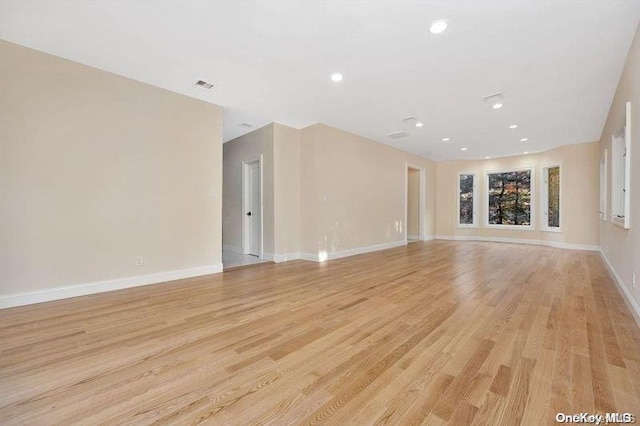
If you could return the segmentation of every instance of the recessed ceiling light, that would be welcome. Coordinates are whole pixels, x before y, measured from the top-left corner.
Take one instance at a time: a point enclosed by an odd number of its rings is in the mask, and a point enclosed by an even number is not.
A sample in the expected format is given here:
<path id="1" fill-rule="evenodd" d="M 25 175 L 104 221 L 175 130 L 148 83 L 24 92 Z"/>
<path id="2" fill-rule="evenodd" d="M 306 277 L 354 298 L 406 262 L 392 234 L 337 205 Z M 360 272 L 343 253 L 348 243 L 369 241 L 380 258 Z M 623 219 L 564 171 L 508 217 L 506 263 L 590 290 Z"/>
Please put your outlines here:
<path id="1" fill-rule="evenodd" d="M 490 156 L 486 156 L 485 159 L 490 159 L 491 157 Z"/>
<path id="2" fill-rule="evenodd" d="M 529 152 L 527 151 L 525 151 L 524 154 L 529 154 Z"/>
<path id="3" fill-rule="evenodd" d="M 442 33 L 447 29 L 448 25 L 448 23 L 444 20 L 438 20 L 431 23 L 430 28 L 429 30 L 431 34 L 438 34 Z"/>
<path id="4" fill-rule="evenodd" d="M 525 142 L 528 141 L 528 138 L 521 138 L 520 140 L 521 142 Z"/>
<path id="5" fill-rule="evenodd" d="M 509 129 L 514 129 L 518 127 L 518 125 L 516 124 L 511 124 L 510 126 L 509 124 Z"/>
<path id="6" fill-rule="evenodd" d="M 343 75 L 340 73 L 336 73 L 338 72 L 331 74 L 331 80 L 335 82 L 339 82 L 343 80 Z"/>
<path id="7" fill-rule="evenodd" d="M 416 122 L 415 125 L 415 127 L 423 127 L 424 124 L 421 122 Z"/>
<path id="8" fill-rule="evenodd" d="M 467 148 L 465 147 L 460 149 L 462 150 L 460 151 L 467 151 Z"/>
<path id="9" fill-rule="evenodd" d="M 494 109 L 499 109 L 503 107 L 503 104 L 498 102 L 498 103 L 493 104 L 492 107 Z"/>
<path id="10" fill-rule="evenodd" d="M 446 137 L 444 138 L 442 138 L 443 143 L 444 142 L 446 142 L 450 141 L 450 138 Z"/>

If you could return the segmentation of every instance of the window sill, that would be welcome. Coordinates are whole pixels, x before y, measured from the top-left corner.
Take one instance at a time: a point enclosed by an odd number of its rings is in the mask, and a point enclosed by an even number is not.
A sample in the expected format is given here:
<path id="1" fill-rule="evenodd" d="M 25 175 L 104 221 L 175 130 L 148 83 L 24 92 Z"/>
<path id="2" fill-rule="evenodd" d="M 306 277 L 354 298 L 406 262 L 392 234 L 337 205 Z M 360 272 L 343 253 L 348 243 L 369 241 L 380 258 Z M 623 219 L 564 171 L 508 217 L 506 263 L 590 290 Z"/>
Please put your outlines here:
<path id="1" fill-rule="evenodd" d="M 629 229 L 629 228 L 626 224 L 625 218 L 624 217 L 620 217 L 616 215 L 612 215 L 611 218 L 612 223 L 615 225 L 624 229 Z"/>
<path id="2" fill-rule="evenodd" d="M 478 228 L 478 225 L 476 224 L 457 224 L 457 228 L 462 229 L 473 229 Z"/>
<path id="3" fill-rule="evenodd" d="M 541 228 L 540 231 L 543 232 L 561 233 L 562 233 L 562 229 L 560 228 L 556 228 L 548 227 L 546 228 Z"/>
<path id="4" fill-rule="evenodd" d="M 524 226 L 526 225 L 502 225 L 486 224 L 485 223 L 484 228 L 489 229 L 494 229 L 513 230 L 530 231 L 534 231 L 535 227 L 532 225 Z"/>

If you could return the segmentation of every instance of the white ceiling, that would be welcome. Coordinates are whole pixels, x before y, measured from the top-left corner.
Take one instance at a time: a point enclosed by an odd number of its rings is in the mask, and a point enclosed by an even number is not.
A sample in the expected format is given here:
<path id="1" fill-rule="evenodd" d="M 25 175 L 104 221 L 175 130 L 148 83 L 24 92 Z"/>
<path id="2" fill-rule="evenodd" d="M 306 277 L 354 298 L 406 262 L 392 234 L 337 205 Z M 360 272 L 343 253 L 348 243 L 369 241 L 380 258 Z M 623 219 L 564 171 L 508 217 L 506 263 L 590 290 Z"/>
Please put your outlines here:
<path id="1" fill-rule="evenodd" d="M 598 140 L 633 36 L 640 19 L 639 0 L 362 0 L 280 0 L 158 1 L 0 0 L 0 38 L 224 106 L 225 110 L 225 141 L 249 131 L 239 125 L 247 121 L 256 128 L 273 121 L 299 128 L 319 121 L 434 160 L 480 158 L 546 150 L 554 146 Z M 505 94 L 504 108 L 494 111 L 480 99 L 497 91 Z M 432 20 L 445 18 L 450 29 L 435 37 L 427 31 Z M 401 119 L 413 115 L 426 124 L 420 129 L 402 124 Z M 193 86 L 199 78 L 216 84 L 210 92 Z M 411 136 L 392 140 L 384 134 L 405 129 Z M 328 78 L 336 70 L 344 74 L 344 81 L 336 84 Z M 518 123 L 518 129 L 508 130 L 510 123 Z"/>

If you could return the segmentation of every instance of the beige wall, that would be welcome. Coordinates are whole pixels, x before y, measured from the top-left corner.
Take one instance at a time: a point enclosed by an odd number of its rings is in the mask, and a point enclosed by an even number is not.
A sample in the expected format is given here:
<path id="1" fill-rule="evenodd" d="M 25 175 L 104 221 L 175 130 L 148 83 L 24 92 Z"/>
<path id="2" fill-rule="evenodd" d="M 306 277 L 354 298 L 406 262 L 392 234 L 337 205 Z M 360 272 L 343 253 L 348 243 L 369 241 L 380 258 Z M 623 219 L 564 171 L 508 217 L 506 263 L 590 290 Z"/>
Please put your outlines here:
<path id="1" fill-rule="evenodd" d="M 602 135 L 600 142 L 600 153 L 607 149 L 609 158 L 608 171 L 609 193 L 607 212 L 611 212 L 611 136 L 623 124 L 625 113 L 625 105 L 628 100 L 632 102 L 631 138 L 631 229 L 626 230 L 612 224 L 609 219 L 605 222 L 600 222 L 600 241 L 603 252 L 625 287 L 628 293 L 632 297 L 636 304 L 635 308 L 640 320 L 640 169 L 640 31 L 639 29 L 633 41 Z M 637 286 L 632 286 L 632 275 L 635 271 Z"/>
<path id="2" fill-rule="evenodd" d="M 405 179 L 407 162 L 426 168 L 427 194 L 425 213 L 426 235 L 433 235 L 433 220 L 435 180 L 434 176 L 435 164 L 430 161 L 356 135 L 320 124 L 302 129 L 301 214 L 301 252 L 314 255 L 335 253 L 383 244 L 390 244 L 404 241 L 406 221 L 405 216 Z"/>
<path id="3" fill-rule="evenodd" d="M 244 217 L 242 210 L 242 162 L 258 159 L 262 156 L 263 216 L 263 247 L 264 253 L 274 253 L 274 125 L 270 124 L 223 144 L 223 216 L 222 225 L 223 244 L 226 249 L 242 253 L 243 244 L 242 239 L 242 221 Z"/>
<path id="4" fill-rule="evenodd" d="M 598 143 L 588 143 L 564 146 L 541 153 L 485 160 L 469 161 L 450 161 L 437 163 L 436 222 L 436 236 L 441 237 L 478 237 L 516 239 L 552 242 L 561 246 L 565 244 L 588 246 L 595 249 L 598 245 L 598 206 L 599 202 L 597 188 L 599 183 L 598 166 Z M 484 227 L 486 205 L 485 172 L 512 169 L 526 167 L 534 167 L 534 230 L 491 229 Z M 542 167 L 561 162 L 561 233 L 540 231 L 541 218 L 539 209 Z M 478 228 L 457 228 L 457 175 L 461 173 L 475 173 L 478 180 Z"/>
<path id="5" fill-rule="evenodd" d="M 155 273 L 210 266 L 221 263 L 221 147 L 222 113 L 220 107 L 6 42 L 0 42 L 0 296 Z M 135 267 L 136 256 L 144 256 L 145 266 Z"/>
<path id="6" fill-rule="evenodd" d="M 301 131 L 293 128 L 275 123 L 274 128 L 274 201 L 275 218 L 274 228 L 276 261 L 278 261 L 296 257 L 299 252 L 300 228 L 301 148 Z"/>
<path id="7" fill-rule="evenodd" d="M 409 169 L 407 179 L 408 177 L 407 210 L 407 232 L 408 236 L 418 237 L 420 234 L 419 224 L 420 226 L 420 171 L 415 169 Z"/>
<path id="8" fill-rule="evenodd" d="M 283 261 L 302 256 L 314 256 L 323 251 L 333 253 L 404 241 L 405 227 L 405 176 L 407 163 L 426 168 L 425 235 L 434 235 L 435 166 L 432 162 L 358 136 L 320 124 L 300 130 L 275 123 L 264 127 L 224 144 L 223 244 L 227 248 L 238 251 L 241 247 L 241 162 L 263 156 L 264 165 L 264 253 L 266 258 Z M 414 180 L 420 179 L 417 172 Z"/>

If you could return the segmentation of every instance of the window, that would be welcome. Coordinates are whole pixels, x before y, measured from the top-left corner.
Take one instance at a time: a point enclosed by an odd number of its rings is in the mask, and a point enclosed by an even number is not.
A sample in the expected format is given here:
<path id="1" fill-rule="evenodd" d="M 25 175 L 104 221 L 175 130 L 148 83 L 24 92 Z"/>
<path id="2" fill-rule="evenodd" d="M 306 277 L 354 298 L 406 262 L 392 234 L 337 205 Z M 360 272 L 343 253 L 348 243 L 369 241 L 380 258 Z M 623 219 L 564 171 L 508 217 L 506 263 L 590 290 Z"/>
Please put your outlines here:
<path id="1" fill-rule="evenodd" d="M 458 177 L 458 227 L 477 227 L 477 197 L 476 190 L 477 186 L 475 174 L 465 173 L 460 173 Z"/>
<path id="2" fill-rule="evenodd" d="M 487 172 L 487 207 L 486 226 L 496 228 L 506 228 L 533 229 L 532 222 L 532 213 L 531 209 L 532 201 L 533 169 L 528 169 L 497 172 Z"/>
<path id="3" fill-rule="evenodd" d="M 607 219 L 607 176 L 608 154 L 608 150 L 604 149 L 600 162 L 600 201 L 599 214 L 601 220 L 606 221 Z"/>
<path id="4" fill-rule="evenodd" d="M 544 231 L 560 231 L 561 209 L 561 170 L 560 165 L 552 165 L 554 166 L 543 167 L 542 172 L 541 210 L 542 214 L 541 217 L 542 223 L 540 228 Z"/>
<path id="5" fill-rule="evenodd" d="M 625 122 L 619 131 L 612 136 L 612 221 L 616 224 L 627 229 L 630 228 L 630 144 L 630 136 L 631 104 L 627 101 Z"/>

